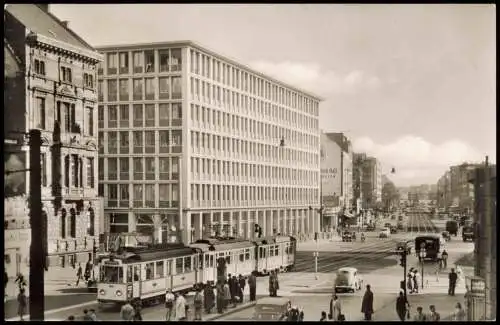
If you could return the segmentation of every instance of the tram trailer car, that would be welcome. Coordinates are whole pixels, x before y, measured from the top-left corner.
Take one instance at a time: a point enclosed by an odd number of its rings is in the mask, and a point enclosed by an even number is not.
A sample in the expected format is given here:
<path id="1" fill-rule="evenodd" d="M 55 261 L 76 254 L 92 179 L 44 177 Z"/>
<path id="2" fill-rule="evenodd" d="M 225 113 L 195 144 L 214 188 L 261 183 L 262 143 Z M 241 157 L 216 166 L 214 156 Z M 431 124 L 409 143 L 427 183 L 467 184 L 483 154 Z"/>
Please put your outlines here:
<path id="1" fill-rule="evenodd" d="M 198 270 L 201 251 L 195 248 L 186 247 L 182 244 L 160 244 L 144 248 L 134 247 L 128 247 L 117 253 L 101 259 L 99 269 L 99 281 L 97 285 L 97 299 L 99 304 L 108 303 L 124 304 L 128 300 L 140 300 L 144 302 L 158 302 L 164 299 L 166 290 L 170 289 L 174 292 L 188 292 L 192 290 L 194 284 L 198 283 Z"/>
<path id="2" fill-rule="evenodd" d="M 273 270 L 278 269 L 282 272 L 286 272 L 292 270 L 295 264 L 296 254 L 296 238 L 289 236 L 270 236 L 268 237 L 258 238 L 254 240 L 255 246 L 255 253 L 256 257 L 255 264 L 255 271 L 263 275 L 269 274 Z"/>

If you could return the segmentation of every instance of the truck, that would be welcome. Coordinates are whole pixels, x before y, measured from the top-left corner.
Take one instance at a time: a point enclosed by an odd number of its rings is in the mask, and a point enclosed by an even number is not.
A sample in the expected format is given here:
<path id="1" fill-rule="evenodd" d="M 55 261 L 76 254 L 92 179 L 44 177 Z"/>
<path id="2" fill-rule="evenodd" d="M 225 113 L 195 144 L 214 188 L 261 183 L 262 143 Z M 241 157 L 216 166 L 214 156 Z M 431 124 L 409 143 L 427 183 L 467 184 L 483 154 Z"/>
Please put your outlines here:
<path id="1" fill-rule="evenodd" d="M 456 237 L 458 233 L 458 222 L 454 220 L 450 220 L 446 222 L 445 230 L 451 234 L 449 235 L 453 235 Z"/>
<path id="2" fill-rule="evenodd" d="M 471 225 L 465 225 L 462 230 L 462 236 L 463 242 L 466 242 L 467 240 L 474 241 L 475 239 L 474 227 Z"/>

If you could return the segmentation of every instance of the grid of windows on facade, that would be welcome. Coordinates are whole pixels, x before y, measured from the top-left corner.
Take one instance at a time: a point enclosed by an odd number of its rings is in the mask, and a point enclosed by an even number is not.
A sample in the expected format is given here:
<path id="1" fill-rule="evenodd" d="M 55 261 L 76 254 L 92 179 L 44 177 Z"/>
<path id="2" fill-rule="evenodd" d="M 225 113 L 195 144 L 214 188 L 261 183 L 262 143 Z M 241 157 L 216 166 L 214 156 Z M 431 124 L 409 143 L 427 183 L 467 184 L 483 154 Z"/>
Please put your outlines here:
<path id="1" fill-rule="evenodd" d="M 318 117 L 319 113 L 319 105 L 318 101 L 299 93 L 279 85 L 250 72 L 241 69 L 223 61 L 195 50 L 191 50 L 190 55 L 191 59 L 190 72 L 200 77 L 198 78 L 191 78 L 192 85 L 191 89 L 198 92 L 191 95 L 202 97 L 208 97 L 212 100 L 221 101 L 228 103 L 232 100 L 236 102 L 241 99 L 242 94 L 250 95 L 280 107 L 287 107 L 299 112 Z M 203 80 L 212 82 L 203 87 L 202 82 Z M 284 114 L 290 114 L 283 111 L 278 117 L 285 118 Z M 318 129 L 316 124 L 313 129 Z M 317 123 L 317 120 L 310 122 Z M 250 105 L 243 105 L 247 107 Z"/>
<path id="2" fill-rule="evenodd" d="M 153 214 L 147 214 L 143 213 L 134 215 L 135 221 L 135 231 L 140 234 L 153 235 L 158 226 L 154 221 L 155 218 Z M 110 233 L 118 233 L 129 232 L 129 217 L 127 213 L 113 213 L 108 215 L 108 219 L 110 224 Z M 170 213 L 166 214 L 162 214 L 158 215 L 159 220 L 161 220 L 161 229 L 162 237 L 164 240 L 173 233 L 172 226 L 177 224 L 178 219 L 178 214 L 174 213 Z"/>
<path id="3" fill-rule="evenodd" d="M 314 204 L 319 194 L 318 189 L 308 188 L 297 188 L 274 186 L 233 185 L 192 184 L 191 185 L 191 203 L 193 207 L 253 207 L 258 206 L 281 205 L 287 206 L 305 204 Z"/>
<path id="4" fill-rule="evenodd" d="M 100 129 L 126 128 L 157 127 L 182 127 L 182 107 L 181 103 L 159 103 L 157 104 L 131 104 L 109 105 L 98 105 L 98 125 Z"/>
<path id="5" fill-rule="evenodd" d="M 132 208 L 175 208 L 179 207 L 179 185 L 163 183 L 155 184 L 150 183 L 146 184 L 129 183 L 125 184 L 121 183 L 122 184 L 107 184 L 107 191 L 106 195 L 107 199 L 107 207 L 111 208 L 115 207 Z"/>
<path id="6" fill-rule="evenodd" d="M 159 49 L 139 50 L 112 52 L 106 53 L 106 72 L 102 63 L 98 66 L 98 75 L 117 75 L 140 74 L 156 73 L 181 72 L 182 68 L 182 50 L 179 48 L 168 48 L 164 49 Z"/>
<path id="7" fill-rule="evenodd" d="M 171 100 L 182 99 L 182 80 L 180 76 L 159 76 L 161 77 L 141 78 L 127 78 L 111 79 L 107 78 L 98 82 L 99 86 L 99 101 L 114 102 L 124 102 L 132 100 L 137 101 L 160 100 Z M 106 86 L 106 93 L 104 90 L 103 86 Z"/>
<path id="8" fill-rule="evenodd" d="M 99 166 L 102 166 L 99 170 L 99 181 L 164 181 L 179 180 L 179 157 L 159 157 L 119 157 L 99 158 Z M 104 170 L 107 170 L 107 178 L 105 179 L 105 175 Z"/>
<path id="9" fill-rule="evenodd" d="M 99 132 L 98 136 L 99 146 L 99 154 L 157 154 L 180 153 L 182 152 L 182 130 L 159 130 L 157 131 L 119 131 Z"/>
<path id="10" fill-rule="evenodd" d="M 95 188 L 95 172 L 94 157 L 87 157 L 76 154 L 67 154 L 62 156 L 63 166 L 63 186 L 66 188 Z M 51 162 L 49 159 L 51 156 L 49 152 L 41 152 L 41 185 L 46 188 L 49 184 L 49 178 L 52 173 Z"/>

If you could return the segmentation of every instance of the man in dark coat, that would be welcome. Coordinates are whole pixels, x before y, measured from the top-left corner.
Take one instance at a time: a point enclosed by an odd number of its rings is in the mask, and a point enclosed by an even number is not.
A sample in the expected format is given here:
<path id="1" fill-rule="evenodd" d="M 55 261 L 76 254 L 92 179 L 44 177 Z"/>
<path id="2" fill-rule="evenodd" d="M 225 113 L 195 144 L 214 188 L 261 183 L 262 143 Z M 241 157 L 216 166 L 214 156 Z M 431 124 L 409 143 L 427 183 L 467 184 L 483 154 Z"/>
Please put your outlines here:
<path id="1" fill-rule="evenodd" d="M 406 317 L 409 305 L 409 304 L 403 292 L 400 292 L 400 293 L 396 301 L 396 309 L 398 316 L 399 317 L 401 321 L 405 321 L 405 317 Z"/>
<path id="2" fill-rule="evenodd" d="M 238 300 L 242 303 L 244 299 L 244 291 L 246 283 L 245 279 L 240 273 L 238 281 L 239 283 L 239 294 L 240 300 Z"/>
<path id="3" fill-rule="evenodd" d="M 234 302 L 235 297 L 234 296 L 234 289 L 233 278 L 230 273 L 229 275 L 228 273 L 228 277 L 227 282 L 229 286 L 230 292 L 230 296 L 231 302 Z"/>
<path id="4" fill-rule="evenodd" d="M 457 284 L 458 276 L 456 272 L 455 274 L 455 270 L 452 268 L 450 273 L 449 274 L 449 284 L 448 295 L 454 296 L 455 294 L 456 282 Z"/>
<path id="5" fill-rule="evenodd" d="M 217 310 L 219 314 L 222 314 L 224 309 L 224 294 L 223 283 L 219 282 L 217 284 L 217 298 L 216 296 L 217 302 Z"/>
<path id="6" fill-rule="evenodd" d="M 215 299 L 214 290 L 210 284 L 206 284 L 204 287 L 203 294 L 204 292 L 204 307 L 207 314 L 210 314 L 212 309 L 214 306 Z"/>
<path id="7" fill-rule="evenodd" d="M 363 297 L 361 311 L 364 315 L 365 316 L 365 320 L 370 321 L 372 320 L 372 314 L 374 313 L 373 306 L 373 294 L 371 291 L 371 287 L 372 286 L 368 285 L 366 287 L 366 291 Z"/>
<path id="8" fill-rule="evenodd" d="M 253 271 L 252 273 L 248 278 L 248 282 L 250 294 L 250 301 L 255 301 L 256 299 L 256 277 Z"/>
<path id="9" fill-rule="evenodd" d="M 232 276 L 230 288 L 231 292 L 231 296 L 233 305 L 235 308 L 238 301 L 240 288 L 239 286 L 239 282 L 236 276 Z"/>
<path id="10" fill-rule="evenodd" d="M 271 271 L 270 275 L 269 276 L 269 293 L 270 297 L 274 297 L 275 295 L 275 276 L 274 271 Z"/>

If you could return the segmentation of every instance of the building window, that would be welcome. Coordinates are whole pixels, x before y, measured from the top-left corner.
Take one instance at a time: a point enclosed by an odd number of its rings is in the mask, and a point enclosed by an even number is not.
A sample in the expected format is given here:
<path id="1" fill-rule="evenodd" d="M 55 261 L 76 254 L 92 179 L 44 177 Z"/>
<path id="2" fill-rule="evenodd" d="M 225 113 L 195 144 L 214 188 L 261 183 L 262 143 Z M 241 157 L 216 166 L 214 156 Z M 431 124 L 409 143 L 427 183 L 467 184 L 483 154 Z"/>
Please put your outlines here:
<path id="1" fill-rule="evenodd" d="M 172 99 L 181 99 L 182 97 L 182 88 L 181 77 L 172 77 Z"/>
<path id="2" fill-rule="evenodd" d="M 133 82 L 133 99 L 136 100 L 142 100 L 143 98 L 143 79 L 134 79 Z"/>
<path id="3" fill-rule="evenodd" d="M 104 92 L 103 87 L 104 81 L 102 80 L 98 80 L 98 99 L 101 103 L 104 99 L 104 94 L 103 96 Z"/>
<path id="4" fill-rule="evenodd" d="M 146 73 L 153 73 L 155 70 L 155 59 L 154 52 L 153 50 L 149 50 L 144 52 L 145 60 Z"/>
<path id="5" fill-rule="evenodd" d="M 181 49 L 173 49 L 171 50 L 170 65 L 170 71 L 174 72 L 183 70 L 182 69 L 182 53 Z"/>
<path id="6" fill-rule="evenodd" d="M 36 97 L 36 110 L 37 116 L 35 117 L 36 119 L 36 128 L 43 130 L 45 130 L 46 124 L 46 115 L 45 98 L 40 97 Z"/>
<path id="7" fill-rule="evenodd" d="M 108 158 L 108 180 L 117 180 L 118 178 L 118 159 L 116 158 Z"/>
<path id="8" fill-rule="evenodd" d="M 133 65 L 134 73 L 142 73 L 143 71 L 144 56 L 142 51 L 138 51 L 133 53 Z"/>
<path id="9" fill-rule="evenodd" d="M 164 104 L 159 104 L 159 126 L 169 126 L 169 104 L 163 103 Z"/>
<path id="10" fill-rule="evenodd" d="M 45 153 L 41 153 L 40 160 L 41 158 L 41 184 L 44 187 L 48 186 L 47 185 L 47 154 Z"/>
<path id="11" fill-rule="evenodd" d="M 56 120 L 60 122 L 61 132 L 65 132 L 80 133 L 80 129 L 79 125 L 75 122 L 75 106 L 76 105 L 58 101 L 57 103 Z"/>
<path id="12" fill-rule="evenodd" d="M 166 208 L 170 207 L 170 185 L 168 184 L 160 184 L 159 187 L 159 207 L 162 208 Z"/>
<path id="13" fill-rule="evenodd" d="M 111 154 L 116 154 L 117 152 L 117 132 L 113 131 L 108 133 L 108 153 Z"/>
<path id="14" fill-rule="evenodd" d="M 87 127 L 87 132 L 86 132 L 88 136 L 94 136 L 94 112 L 93 107 L 86 107 L 86 113 L 87 119 L 86 123 Z"/>
<path id="15" fill-rule="evenodd" d="M 133 158 L 134 176 L 134 180 L 143 180 L 144 178 L 144 172 L 143 159 L 141 158 Z"/>
<path id="16" fill-rule="evenodd" d="M 159 52 L 160 68 L 160 72 L 168 72 L 169 70 L 169 65 L 168 67 L 170 57 L 168 48 L 165 50 L 160 50 Z"/>
<path id="17" fill-rule="evenodd" d="M 129 80 L 127 79 L 120 79 L 119 82 L 119 97 L 120 101 L 128 101 L 129 99 Z"/>
<path id="18" fill-rule="evenodd" d="M 169 153 L 170 142 L 169 131 L 163 130 L 161 131 L 159 131 L 159 152 L 162 153 Z"/>
<path id="19" fill-rule="evenodd" d="M 133 187 L 133 206 L 136 207 L 143 207 L 143 185 L 141 184 L 134 184 Z"/>
<path id="20" fill-rule="evenodd" d="M 94 166 L 94 158 L 87 158 L 87 168 L 86 172 L 87 176 L 87 187 L 93 188 L 95 187 Z"/>
<path id="21" fill-rule="evenodd" d="M 144 150 L 143 135 L 142 131 L 134 131 L 133 134 L 133 143 L 134 153 L 143 153 Z"/>
<path id="22" fill-rule="evenodd" d="M 182 131 L 178 130 L 174 130 L 173 132 L 172 130 L 172 136 L 171 140 L 172 150 L 173 153 L 178 153 L 182 152 Z"/>
<path id="23" fill-rule="evenodd" d="M 128 104 L 124 104 L 119 106 L 120 114 L 120 127 L 129 127 L 129 106 Z"/>
<path id="24" fill-rule="evenodd" d="M 172 184 L 171 187 L 171 203 L 174 208 L 179 206 L 179 196 L 178 185 L 176 184 Z"/>
<path id="25" fill-rule="evenodd" d="M 34 62 L 34 70 L 35 74 L 40 75 L 44 75 L 46 74 L 45 69 L 45 62 L 40 60 L 35 59 Z"/>
<path id="26" fill-rule="evenodd" d="M 171 179 L 174 180 L 178 180 L 179 178 L 179 161 L 177 157 L 172 157 L 171 160 L 171 165 L 172 169 L 171 174 Z"/>
<path id="27" fill-rule="evenodd" d="M 153 104 L 146 104 L 145 107 L 145 126 L 148 127 L 148 126 L 153 127 L 155 126 L 155 105 Z"/>
<path id="28" fill-rule="evenodd" d="M 161 157 L 159 159 L 159 179 L 162 180 L 169 180 L 169 158 Z"/>
<path id="29" fill-rule="evenodd" d="M 145 134 L 145 153 L 155 153 L 155 132 L 153 131 L 146 131 Z"/>
<path id="30" fill-rule="evenodd" d="M 108 80 L 108 96 L 107 101 L 117 101 L 117 81 L 115 80 Z"/>
<path id="31" fill-rule="evenodd" d="M 87 234 L 90 236 L 95 236 L 95 213 L 93 209 L 89 207 L 88 212 L 88 221 Z"/>
<path id="32" fill-rule="evenodd" d="M 72 72 L 71 68 L 66 67 L 62 66 L 60 70 L 60 77 L 61 81 L 69 83 L 73 82 L 72 81 Z"/>
<path id="33" fill-rule="evenodd" d="M 155 169 L 156 171 L 155 164 L 155 158 L 151 157 L 147 157 L 146 159 L 145 157 L 145 172 L 146 180 L 154 180 L 155 178 Z"/>
<path id="34" fill-rule="evenodd" d="M 128 154 L 129 152 L 129 132 L 127 131 L 121 131 L 119 132 L 120 136 L 120 140 L 119 138 L 120 144 L 120 154 Z"/>
<path id="35" fill-rule="evenodd" d="M 78 180 L 79 172 L 78 174 L 79 164 L 78 155 L 71 155 L 71 173 L 72 187 L 78 187 L 79 183 L 79 178 Z"/>
<path id="36" fill-rule="evenodd" d="M 84 73 L 84 87 L 93 89 L 94 87 L 94 80 L 93 75 L 88 73 Z"/>
<path id="37" fill-rule="evenodd" d="M 182 105 L 179 103 L 175 103 L 171 104 L 171 109 L 172 125 L 175 126 L 182 126 Z"/>
<path id="38" fill-rule="evenodd" d="M 98 132 L 98 152 L 99 154 L 103 154 L 104 152 L 104 137 L 103 132 Z"/>
<path id="39" fill-rule="evenodd" d="M 113 75 L 117 73 L 117 66 L 118 64 L 117 59 L 118 57 L 116 53 L 108 53 L 107 56 L 107 74 L 109 75 Z"/>
<path id="40" fill-rule="evenodd" d="M 108 200 L 108 207 L 117 207 L 118 195 L 118 193 L 117 184 L 108 184 L 108 194 L 107 192 Z"/>
<path id="41" fill-rule="evenodd" d="M 119 206 L 122 207 L 129 207 L 129 185 L 127 184 L 120 184 L 119 187 L 119 195 L 120 193 L 119 200 Z"/>
<path id="42" fill-rule="evenodd" d="M 120 180 L 129 180 L 129 158 L 127 157 L 121 157 L 123 158 L 119 158 L 119 162 L 120 166 L 119 165 L 120 171 Z"/>
<path id="43" fill-rule="evenodd" d="M 134 104 L 133 107 L 133 125 L 134 127 L 138 126 L 142 127 L 143 125 L 143 105 L 141 104 Z"/>
<path id="44" fill-rule="evenodd" d="M 129 72 L 129 53 L 125 52 L 121 52 L 120 54 L 119 52 L 119 73 L 122 74 L 128 74 Z"/>
<path id="45" fill-rule="evenodd" d="M 146 78 L 145 81 L 145 94 L 146 100 L 154 100 L 155 98 L 155 86 L 154 88 L 155 82 L 154 84 L 155 79 L 151 78 Z"/>
<path id="46" fill-rule="evenodd" d="M 153 184 L 146 184 L 144 189 L 145 195 L 145 207 L 148 208 L 154 208 L 155 206 L 155 185 Z"/>
<path id="47" fill-rule="evenodd" d="M 159 80 L 159 98 L 162 99 L 169 99 L 170 97 L 170 78 L 166 77 L 160 77 Z"/>

